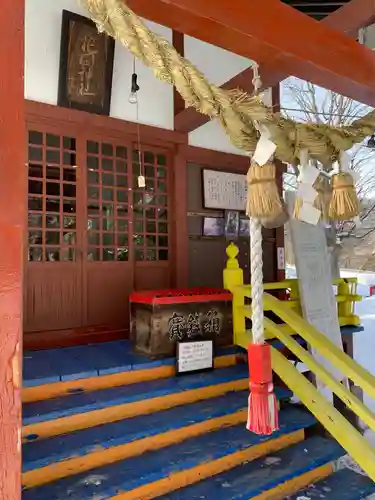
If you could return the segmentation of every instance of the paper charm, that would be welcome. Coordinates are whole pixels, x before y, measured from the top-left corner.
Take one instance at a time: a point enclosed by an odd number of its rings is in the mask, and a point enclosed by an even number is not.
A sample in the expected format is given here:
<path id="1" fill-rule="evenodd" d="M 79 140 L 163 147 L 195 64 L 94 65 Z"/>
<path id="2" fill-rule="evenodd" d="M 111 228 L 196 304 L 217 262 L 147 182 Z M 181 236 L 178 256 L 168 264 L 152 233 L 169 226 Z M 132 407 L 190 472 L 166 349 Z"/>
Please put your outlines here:
<path id="1" fill-rule="evenodd" d="M 302 183 L 308 184 L 311 186 L 313 185 L 320 174 L 320 171 L 315 167 L 310 164 L 305 165 L 302 169 L 301 167 L 299 178 L 298 176 L 298 181 Z"/>
<path id="2" fill-rule="evenodd" d="M 305 202 L 312 204 L 318 196 L 318 192 L 312 187 L 312 185 L 304 183 L 300 183 L 298 187 L 297 193 L 297 197 L 304 201 Z"/>
<path id="3" fill-rule="evenodd" d="M 313 225 L 317 225 L 320 219 L 321 215 L 321 211 L 316 208 L 311 204 L 309 203 L 303 202 L 298 214 L 298 219 L 303 222 Z"/>
<path id="4" fill-rule="evenodd" d="M 302 168 L 307 166 L 309 162 L 309 153 L 307 148 L 304 148 L 300 150 L 300 164 Z"/>
<path id="5" fill-rule="evenodd" d="M 267 128 L 263 124 L 258 124 L 257 128 L 262 133 L 256 147 L 253 157 L 253 159 L 260 167 L 266 164 L 274 153 L 277 147 L 270 139 L 271 134 Z"/>
<path id="6" fill-rule="evenodd" d="M 351 172 L 351 162 L 352 164 L 351 158 L 346 151 L 340 151 L 340 159 L 341 171 L 346 172 Z"/>
<path id="7" fill-rule="evenodd" d="M 141 188 L 145 188 L 146 185 L 145 178 L 143 175 L 139 175 L 141 176 L 138 176 L 138 187 Z"/>

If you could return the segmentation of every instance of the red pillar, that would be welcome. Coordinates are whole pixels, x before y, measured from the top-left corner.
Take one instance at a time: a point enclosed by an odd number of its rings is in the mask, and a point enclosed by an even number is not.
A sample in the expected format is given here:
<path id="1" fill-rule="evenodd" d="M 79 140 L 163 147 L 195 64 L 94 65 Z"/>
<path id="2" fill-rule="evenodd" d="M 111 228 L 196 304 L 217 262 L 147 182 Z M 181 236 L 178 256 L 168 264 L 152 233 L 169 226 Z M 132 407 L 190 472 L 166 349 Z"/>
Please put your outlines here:
<path id="1" fill-rule="evenodd" d="M 0 83 L 0 496 L 1 500 L 21 500 L 21 395 L 20 391 L 21 381 L 22 327 L 22 296 L 24 237 L 26 217 L 26 201 L 27 195 L 25 157 L 24 74 L 24 0 L 1 0 L 2 25 L 0 31 L 0 66 L 1 70 Z"/>
<path id="2" fill-rule="evenodd" d="M 174 208 L 173 212 L 175 227 L 175 286 L 178 288 L 184 288 L 188 286 L 188 277 L 189 275 L 188 262 L 188 187 L 187 162 L 183 152 L 183 148 L 178 146 L 174 160 Z"/>

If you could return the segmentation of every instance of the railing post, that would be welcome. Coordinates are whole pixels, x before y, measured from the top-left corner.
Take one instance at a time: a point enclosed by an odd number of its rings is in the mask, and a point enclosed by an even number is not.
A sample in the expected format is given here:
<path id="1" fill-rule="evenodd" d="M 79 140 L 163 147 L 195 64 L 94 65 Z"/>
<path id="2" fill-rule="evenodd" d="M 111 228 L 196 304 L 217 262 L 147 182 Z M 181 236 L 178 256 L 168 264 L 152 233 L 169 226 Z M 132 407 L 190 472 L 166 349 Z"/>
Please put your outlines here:
<path id="1" fill-rule="evenodd" d="M 342 279 L 338 285 L 337 290 L 337 295 L 342 296 L 348 297 L 344 302 L 338 303 L 338 316 L 341 326 L 350 325 L 354 326 L 360 324 L 360 318 L 354 314 L 354 303 L 349 297 L 353 292 L 352 288 L 353 289 L 345 279 Z M 341 323 L 344 322 L 344 325 Z"/>
<path id="2" fill-rule="evenodd" d="M 234 344 L 236 344 L 236 337 L 245 331 L 245 316 L 238 309 L 239 306 L 244 306 L 244 294 L 235 287 L 243 286 L 244 282 L 243 271 L 240 267 L 237 257 L 239 252 L 238 248 L 234 243 L 230 243 L 227 248 L 226 251 L 228 258 L 226 262 L 226 267 L 223 272 L 223 280 L 224 288 L 228 290 L 232 293 L 232 309 L 234 340 Z"/>
<path id="3" fill-rule="evenodd" d="M 301 315 L 302 315 L 302 310 L 301 306 L 299 290 L 298 279 L 294 279 L 292 282 L 290 289 L 290 299 L 294 301 L 298 304 L 294 311 Z"/>

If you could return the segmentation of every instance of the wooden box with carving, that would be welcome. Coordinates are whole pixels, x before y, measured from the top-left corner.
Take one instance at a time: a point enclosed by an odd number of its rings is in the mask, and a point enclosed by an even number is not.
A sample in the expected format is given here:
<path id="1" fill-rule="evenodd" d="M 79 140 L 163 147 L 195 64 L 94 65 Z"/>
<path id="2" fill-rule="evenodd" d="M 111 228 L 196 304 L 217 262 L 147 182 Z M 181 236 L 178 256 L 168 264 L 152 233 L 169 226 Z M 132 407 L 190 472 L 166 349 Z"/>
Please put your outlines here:
<path id="1" fill-rule="evenodd" d="M 131 338 L 135 351 L 156 358 L 175 356 L 177 341 L 192 340 L 213 340 L 216 347 L 231 345 L 233 340 L 232 315 L 232 297 L 230 293 L 224 290 L 212 288 L 194 288 L 182 290 L 165 290 L 134 292 L 130 295 Z"/>

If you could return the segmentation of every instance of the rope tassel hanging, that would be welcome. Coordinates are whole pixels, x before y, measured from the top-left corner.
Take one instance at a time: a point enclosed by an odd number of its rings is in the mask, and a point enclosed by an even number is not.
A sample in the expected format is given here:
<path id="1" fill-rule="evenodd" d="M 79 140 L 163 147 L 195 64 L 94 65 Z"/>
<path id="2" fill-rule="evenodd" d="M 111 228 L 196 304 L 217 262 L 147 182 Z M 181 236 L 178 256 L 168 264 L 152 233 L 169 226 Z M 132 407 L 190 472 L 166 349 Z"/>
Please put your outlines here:
<path id="1" fill-rule="evenodd" d="M 248 171 L 247 176 L 248 192 L 246 212 L 248 216 L 256 217 L 262 219 L 275 219 L 279 217 L 283 214 L 284 208 L 280 198 L 278 187 L 276 183 L 276 168 L 274 164 L 268 163 L 262 166 L 258 165 L 253 161 Z"/>
<path id="2" fill-rule="evenodd" d="M 248 347 L 248 355 L 250 379 L 250 392 L 248 404 L 248 412 L 247 429 L 259 435 L 269 435 L 278 429 L 278 410 L 276 398 L 274 391 L 271 358 L 271 347 L 265 342 L 264 331 L 263 290 L 263 270 L 262 247 L 262 227 L 259 219 L 252 217 L 250 219 L 250 241 L 251 275 L 252 317 L 252 342 Z"/>
<path id="3" fill-rule="evenodd" d="M 348 170 L 343 170 L 344 158 L 345 153 L 341 152 L 339 162 L 339 173 L 332 175 L 332 196 L 329 208 L 329 216 L 331 219 L 341 221 L 350 219 L 358 216 L 360 212 L 360 205 L 356 191 L 355 184 L 352 173 Z"/>
<path id="4" fill-rule="evenodd" d="M 269 138 L 268 130 L 261 129 L 261 136 L 256 148 L 247 176 L 248 188 L 247 213 L 250 218 L 250 247 L 252 314 L 252 342 L 248 347 L 248 354 L 250 382 L 250 391 L 248 403 L 248 412 L 247 429 L 259 435 L 269 435 L 278 429 L 278 411 L 276 398 L 274 392 L 270 345 L 265 342 L 264 329 L 263 294 L 263 285 L 262 230 L 261 219 L 266 220 L 279 217 L 284 211 L 275 178 L 276 166 L 268 161 L 273 154 L 275 146 Z M 254 75 L 253 82 L 256 94 L 260 89 L 261 83 L 257 65 L 253 67 Z"/>

